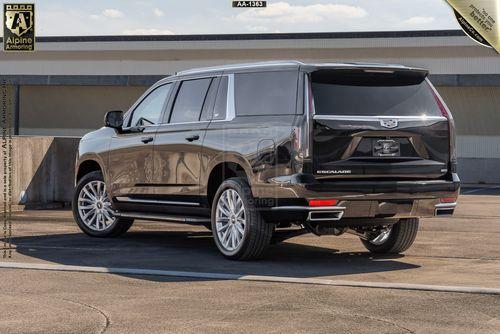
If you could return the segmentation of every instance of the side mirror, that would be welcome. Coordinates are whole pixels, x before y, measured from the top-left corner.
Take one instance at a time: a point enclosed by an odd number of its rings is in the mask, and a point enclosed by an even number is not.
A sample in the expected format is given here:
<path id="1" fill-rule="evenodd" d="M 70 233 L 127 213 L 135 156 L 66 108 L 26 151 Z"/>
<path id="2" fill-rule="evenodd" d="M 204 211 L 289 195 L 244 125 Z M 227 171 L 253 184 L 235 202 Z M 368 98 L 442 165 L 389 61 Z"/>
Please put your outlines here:
<path id="1" fill-rule="evenodd" d="M 105 126 L 108 127 L 118 129 L 122 129 L 123 123 L 123 112 L 121 111 L 110 111 L 106 113 L 105 118 Z"/>

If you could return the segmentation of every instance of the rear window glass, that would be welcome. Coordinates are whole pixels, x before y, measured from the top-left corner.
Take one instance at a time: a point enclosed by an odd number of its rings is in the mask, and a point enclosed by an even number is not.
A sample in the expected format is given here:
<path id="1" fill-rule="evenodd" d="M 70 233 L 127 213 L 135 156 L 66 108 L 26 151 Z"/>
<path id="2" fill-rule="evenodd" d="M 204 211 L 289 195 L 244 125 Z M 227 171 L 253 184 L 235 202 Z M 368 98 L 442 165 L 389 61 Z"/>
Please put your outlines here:
<path id="1" fill-rule="evenodd" d="M 298 71 L 279 71 L 277 72 L 243 73 L 235 75 L 235 93 L 236 113 L 238 116 L 296 114 L 296 97 L 297 89 Z"/>
<path id="2" fill-rule="evenodd" d="M 426 81 L 424 81 L 419 84 L 383 86 L 351 85 L 312 82 L 312 88 L 314 97 L 315 113 L 321 115 L 340 115 L 383 116 L 441 116 L 441 113 L 430 88 Z"/>

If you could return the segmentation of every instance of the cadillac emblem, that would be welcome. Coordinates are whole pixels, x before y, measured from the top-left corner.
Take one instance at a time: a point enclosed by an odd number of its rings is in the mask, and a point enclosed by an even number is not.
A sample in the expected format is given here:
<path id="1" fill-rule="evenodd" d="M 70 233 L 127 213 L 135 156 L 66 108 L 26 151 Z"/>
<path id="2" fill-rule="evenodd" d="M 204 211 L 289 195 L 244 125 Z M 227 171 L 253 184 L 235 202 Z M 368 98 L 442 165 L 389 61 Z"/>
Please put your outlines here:
<path id="1" fill-rule="evenodd" d="M 381 118 L 380 121 L 380 125 L 383 127 L 391 129 L 397 127 L 398 125 L 398 120 L 396 119 L 389 119 Z"/>

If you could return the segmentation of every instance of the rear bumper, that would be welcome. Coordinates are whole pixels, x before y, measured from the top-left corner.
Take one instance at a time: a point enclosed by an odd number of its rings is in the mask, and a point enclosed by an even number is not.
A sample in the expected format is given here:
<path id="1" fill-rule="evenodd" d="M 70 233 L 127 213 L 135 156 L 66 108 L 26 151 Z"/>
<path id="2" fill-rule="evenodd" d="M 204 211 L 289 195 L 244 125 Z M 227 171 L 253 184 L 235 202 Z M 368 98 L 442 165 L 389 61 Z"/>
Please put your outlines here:
<path id="1" fill-rule="evenodd" d="M 437 215 L 453 214 L 456 203 L 441 203 L 439 198 L 450 197 L 458 197 L 460 186 L 460 181 L 457 175 L 453 174 L 453 180 L 393 181 L 342 181 L 297 183 L 292 181 L 302 181 L 307 180 L 307 176 L 291 176 L 289 182 L 283 183 L 273 191 L 275 196 L 266 196 L 267 200 L 274 197 L 275 204 L 264 209 L 267 219 L 282 221 L 343 221 L 352 218 L 394 218 L 431 217 Z M 340 202 L 334 207 L 326 207 L 312 208 L 308 206 L 308 199 L 336 198 Z"/>

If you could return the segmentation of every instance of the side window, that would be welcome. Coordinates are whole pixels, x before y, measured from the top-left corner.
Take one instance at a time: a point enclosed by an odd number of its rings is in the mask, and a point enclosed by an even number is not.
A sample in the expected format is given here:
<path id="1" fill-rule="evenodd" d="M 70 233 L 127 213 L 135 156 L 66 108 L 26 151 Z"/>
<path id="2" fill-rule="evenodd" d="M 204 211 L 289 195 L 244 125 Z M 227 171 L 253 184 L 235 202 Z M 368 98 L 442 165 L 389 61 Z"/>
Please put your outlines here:
<path id="1" fill-rule="evenodd" d="M 275 71 L 276 72 L 241 73 L 235 75 L 235 92 L 236 112 L 237 116 L 296 114 L 296 99 L 297 91 L 298 71 Z"/>
<path id="2" fill-rule="evenodd" d="M 159 119 L 172 84 L 167 84 L 157 88 L 150 93 L 147 97 L 143 99 L 133 112 L 133 114 L 129 126 L 133 127 L 138 126 L 143 126 L 154 125 L 158 123 Z"/>
<path id="3" fill-rule="evenodd" d="M 216 77 L 215 79 L 214 77 L 211 83 L 207 94 L 200 118 L 200 121 L 207 121 L 211 120 L 218 88 L 219 87 L 220 77 Z"/>
<path id="4" fill-rule="evenodd" d="M 215 103 L 213 115 L 213 119 L 216 120 L 222 120 L 226 118 L 227 99 L 228 83 L 228 77 L 224 76 L 221 80 L 218 91 Z"/>
<path id="5" fill-rule="evenodd" d="M 199 79 L 183 81 L 180 86 L 177 95 L 172 111 L 170 119 L 170 123 L 194 122 L 199 120 L 200 115 L 207 93 L 210 84 L 213 78 L 206 78 L 204 79 Z"/>

